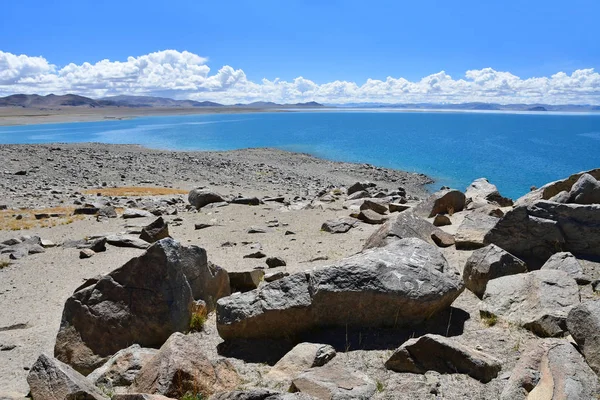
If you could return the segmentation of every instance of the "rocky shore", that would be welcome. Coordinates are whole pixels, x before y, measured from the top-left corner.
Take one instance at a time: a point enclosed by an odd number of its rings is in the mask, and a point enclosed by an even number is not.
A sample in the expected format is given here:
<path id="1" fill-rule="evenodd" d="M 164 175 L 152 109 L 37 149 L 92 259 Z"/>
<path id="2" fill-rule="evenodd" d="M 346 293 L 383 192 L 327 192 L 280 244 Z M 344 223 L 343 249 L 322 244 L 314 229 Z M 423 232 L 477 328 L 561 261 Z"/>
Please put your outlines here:
<path id="1" fill-rule="evenodd" d="M 468 188 L 444 189 L 429 195 L 423 186 L 432 182 L 424 176 L 359 164 L 338 163 L 271 149 L 252 149 L 228 152 L 173 152 L 101 144 L 0 146 L 4 172 L 0 176 L 0 301 L 0 398 L 69 399 L 372 399 L 589 399 L 598 397 L 600 305 L 596 292 L 600 276 L 600 169 L 577 174 L 535 190 L 517 201 L 503 197 L 487 179 L 477 179 Z"/>

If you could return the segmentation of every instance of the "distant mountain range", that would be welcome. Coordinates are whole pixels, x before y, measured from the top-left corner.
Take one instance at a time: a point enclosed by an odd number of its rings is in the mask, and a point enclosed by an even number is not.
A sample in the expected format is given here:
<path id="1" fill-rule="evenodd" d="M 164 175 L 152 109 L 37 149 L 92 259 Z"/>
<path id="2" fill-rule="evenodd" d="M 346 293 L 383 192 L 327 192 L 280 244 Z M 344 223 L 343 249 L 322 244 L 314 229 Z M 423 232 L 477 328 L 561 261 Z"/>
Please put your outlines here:
<path id="1" fill-rule="evenodd" d="M 345 108 L 378 108 L 412 110 L 444 110 L 487 111 L 516 111 L 539 112 L 552 111 L 557 112 L 595 112 L 600 111 L 600 106 L 594 105 L 558 105 L 536 104 L 504 104 L 476 102 L 453 104 L 420 103 L 402 104 L 372 103 L 330 104 L 324 105 L 314 101 L 302 103 L 288 104 L 282 104 L 260 101 L 247 104 L 224 105 L 219 103 L 207 101 L 177 100 L 168 98 L 147 96 L 116 96 L 94 99 L 73 94 L 61 95 L 50 94 L 45 96 L 21 94 L 16 94 L 0 98 L 0 107 L 15 107 L 47 109 L 65 107 L 87 107 L 91 108 L 112 107 L 147 108 L 195 108 L 199 107 L 216 108 L 245 108 L 260 109 L 283 108 L 318 108 L 322 107 Z"/>
<path id="2" fill-rule="evenodd" d="M 322 107 L 324 106 L 316 102 L 311 102 L 291 104 L 279 104 L 271 102 L 255 102 L 248 104 L 238 104 L 230 106 L 208 101 L 176 100 L 168 98 L 147 96 L 115 96 L 98 99 L 94 99 L 73 94 L 61 95 L 57 95 L 51 94 L 46 96 L 21 94 L 17 94 L 0 98 L 0 107 L 46 108 L 73 107 L 85 107 L 94 108 L 98 107 L 167 108 L 221 107 L 236 108 L 284 108 L 305 107 L 309 108 Z"/>
<path id="3" fill-rule="evenodd" d="M 370 103 L 357 103 L 333 105 L 333 106 L 345 108 L 384 108 L 414 110 L 457 110 L 480 111 L 518 111 L 541 112 L 549 111 L 574 112 L 589 112 L 600 111 L 600 106 L 592 105 L 559 105 L 537 104 L 501 104 L 493 103 L 471 102 L 472 103 L 448 104 L 422 103 L 402 104 Z"/>

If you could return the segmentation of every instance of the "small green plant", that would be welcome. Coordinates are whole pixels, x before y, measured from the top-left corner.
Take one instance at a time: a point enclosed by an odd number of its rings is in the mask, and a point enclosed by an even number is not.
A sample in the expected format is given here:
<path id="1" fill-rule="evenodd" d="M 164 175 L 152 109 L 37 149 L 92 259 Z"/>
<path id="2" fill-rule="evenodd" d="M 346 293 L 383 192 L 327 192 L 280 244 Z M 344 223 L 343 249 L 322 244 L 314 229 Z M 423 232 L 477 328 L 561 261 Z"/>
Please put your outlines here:
<path id="1" fill-rule="evenodd" d="M 180 400 L 205 400 L 204 396 L 200 393 L 198 393 L 186 392 L 181 398 Z"/>
<path id="2" fill-rule="evenodd" d="M 194 312 L 191 317 L 190 324 L 190 332 L 198 332 L 202 331 L 203 328 L 206 321 L 206 315 L 202 312 Z"/>
<path id="3" fill-rule="evenodd" d="M 384 385 L 380 380 L 376 380 L 376 386 L 377 392 L 381 393 L 382 392 L 385 390 L 385 386 Z"/>
<path id="4" fill-rule="evenodd" d="M 497 324 L 498 320 L 496 315 L 481 312 L 481 318 L 484 323 L 485 324 L 489 327 L 491 327 Z"/>
<path id="5" fill-rule="evenodd" d="M 10 265 L 11 264 L 10 261 L 6 260 L 0 260 L 0 269 L 2 269 Z"/>

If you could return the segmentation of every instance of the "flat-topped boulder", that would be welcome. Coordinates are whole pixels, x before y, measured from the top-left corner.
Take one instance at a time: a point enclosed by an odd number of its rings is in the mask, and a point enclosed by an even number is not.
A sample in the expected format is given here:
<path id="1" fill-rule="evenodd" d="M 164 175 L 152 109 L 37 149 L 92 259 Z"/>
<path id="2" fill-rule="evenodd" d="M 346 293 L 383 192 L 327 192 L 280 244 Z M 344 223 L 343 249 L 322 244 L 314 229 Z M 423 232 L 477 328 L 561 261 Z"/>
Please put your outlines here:
<path id="1" fill-rule="evenodd" d="M 259 289 L 223 298 L 217 302 L 217 329 L 223 339 L 260 338 L 280 338 L 291 337 L 316 328 L 339 327 L 389 327 L 419 323 L 440 311 L 446 309 L 463 290 L 463 284 L 457 272 L 450 269 L 447 262 L 436 247 L 418 239 L 412 238 L 398 240 L 385 247 L 368 250 L 343 260 L 334 265 L 291 275 L 264 285 Z"/>
<path id="2" fill-rule="evenodd" d="M 591 282 L 591 279 L 584 274 L 582 266 L 576 258 L 570 252 L 559 252 L 551 256 L 542 267 L 541 269 L 550 269 L 561 270 L 565 272 L 580 284 L 587 284 Z"/>
<path id="3" fill-rule="evenodd" d="M 87 374 L 104 363 L 110 356 L 132 344 L 138 344 L 144 347 L 160 347 L 173 332 L 187 331 L 189 327 L 194 296 L 185 272 L 190 273 L 190 282 L 210 274 L 198 271 L 205 262 L 205 253 L 197 248 L 185 248 L 172 239 L 168 238 L 154 243 L 144 254 L 129 261 L 121 267 L 104 276 L 88 280 L 66 301 L 54 351 L 57 358 L 83 373 Z"/>
<path id="4" fill-rule="evenodd" d="M 213 192 L 209 190 L 198 188 L 190 191 L 188 195 L 188 201 L 191 205 L 197 209 L 199 209 L 210 204 L 217 203 L 221 203 L 226 202 L 223 196 L 217 193 Z"/>
<path id="5" fill-rule="evenodd" d="M 467 214 L 454 235 L 456 248 L 460 250 L 474 250 L 485 246 L 484 241 L 485 237 L 498 222 L 498 218 L 477 212 L 471 212 Z"/>
<path id="6" fill-rule="evenodd" d="M 454 189 L 445 189 L 437 192 L 428 197 L 428 198 L 415 207 L 415 213 L 419 216 L 427 218 L 433 217 L 438 214 L 450 214 L 464 210 L 466 198 L 464 193 Z"/>
<path id="7" fill-rule="evenodd" d="M 565 272 L 557 270 L 540 270 L 502 277 L 488 281 L 480 308 L 481 314 L 485 316 L 494 316 L 519 325 L 530 330 L 539 336 L 546 337 L 562 336 L 566 331 L 566 321 L 569 311 L 580 302 L 578 286 L 574 279 Z"/>

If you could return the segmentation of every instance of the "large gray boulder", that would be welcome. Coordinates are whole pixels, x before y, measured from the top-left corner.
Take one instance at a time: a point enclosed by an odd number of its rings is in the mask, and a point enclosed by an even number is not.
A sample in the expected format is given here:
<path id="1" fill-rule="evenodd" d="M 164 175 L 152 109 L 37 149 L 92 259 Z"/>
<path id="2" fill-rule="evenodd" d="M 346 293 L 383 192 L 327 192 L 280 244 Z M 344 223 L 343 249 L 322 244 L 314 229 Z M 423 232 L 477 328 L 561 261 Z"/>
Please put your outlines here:
<path id="1" fill-rule="evenodd" d="M 557 339 L 545 339 L 540 341 L 535 341 L 527 348 L 515 367 L 501 395 L 501 400 L 532 400 L 537 399 L 566 400 L 587 400 L 596 398 L 598 387 L 598 381 L 597 377 L 574 347 L 568 341 Z"/>
<path id="2" fill-rule="evenodd" d="M 569 332 L 578 345 L 587 362 L 596 373 L 600 375 L 600 300 L 583 303 L 573 308 L 569 313 L 567 319 L 567 327 Z"/>
<path id="3" fill-rule="evenodd" d="M 485 291 L 488 281 L 504 276 L 527 272 L 527 268 L 524 262 L 498 247 L 492 244 L 477 250 L 470 256 L 465 265 L 463 272 L 463 279 L 465 283 L 465 287 L 481 298 Z"/>
<path id="4" fill-rule="evenodd" d="M 427 218 L 433 217 L 438 214 L 442 214 L 458 212 L 464 210 L 466 198 L 464 193 L 454 189 L 448 189 L 444 190 L 441 190 L 431 195 L 425 200 L 415 207 L 415 213 L 419 216 Z"/>
<path id="5" fill-rule="evenodd" d="M 199 209 L 209 204 L 216 203 L 221 203 L 226 201 L 222 196 L 214 192 L 208 190 L 200 189 L 194 189 L 189 192 L 188 197 L 189 203 L 197 209 Z"/>
<path id="6" fill-rule="evenodd" d="M 417 238 L 434 245 L 437 243 L 431 238 L 434 233 L 442 237 L 448 235 L 443 231 L 436 227 L 431 223 L 417 216 L 411 210 L 394 215 L 367 239 L 364 249 L 383 247 L 394 241 L 405 238 Z"/>
<path id="7" fill-rule="evenodd" d="M 131 385 L 142 367 L 159 351 L 155 349 L 143 348 L 136 344 L 119 351 L 114 355 L 103 365 L 87 376 L 87 379 L 97 386 L 103 385 L 108 387 L 121 386 L 127 386 Z"/>
<path id="8" fill-rule="evenodd" d="M 314 397 L 318 399 L 345 400 L 364 400 L 369 399 L 375 394 L 377 387 L 375 382 L 361 371 L 353 371 L 344 367 L 327 365 L 323 367 L 313 368 L 301 374 L 294 379 L 290 388 L 290 392 L 300 392 Z"/>
<path id="9" fill-rule="evenodd" d="M 480 306 L 480 313 L 485 316 L 495 316 L 530 330 L 539 336 L 546 337 L 561 336 L 566 330 L 566 319 L 570 309 L 580 303 L 578 287 L 576 281 L 563 271 L 553 270 L 539 270 L 522 274 L 506 276 L 489 281 Z"/>
<path id="10" fill-rule="evenodd" d="M 483 213 L 471 212 L 465 216 L 454 236 L 456 248 L 460 250 L 474 250 L 485 246 L 484 242 L 484 238 L 490 231 L 498 223 L 499 219 L 493 216 L 490 216 Z"/>
<path id="11" fill-rule="evenodd" d="M 572 187 L 569 193 L 568 203 L 587 204 L 596 204 L 600 203 L 600 182 L 590 174 L 584 173 Z"/>
<path id="12" fill-rule="evenodd" d="M 171 239 L 164 239 L 155 243 L 142 255 L 132 259 L 121 267 L 104 276 L 88 280 L 66 301 L 54 350 L 56 358 L 70 365 L 83 374 L 88 374 L 101 365 L 111 356 L 118 351 L 136 343 L 144 347 L 160 347 L 172 333 L 189 329 L 193 299 L 192 291 L 184 273 L 182 265 L 182 254 L 184 250 L 180 244 Z"/>
<path id="13" fill-rule="evenodd" d="M 465 194 L 467 206 L 473 204 L 475 208 L 487 204 L 492 203 L 502 207 L 512 206 L 513 202 L 511 199 L 501 196 L 496 186 L 492 184 L 485 178 L 479 178 L 472 182 L 466 190 Z"/>
<path id="14" fill-rule="evenodd" d="M 576 258 L 570 252 L 562 252 L 552 255 L 540 269 L 550 269 L 561 270 L 565 272 L 580 284 L 587 284 L 591 282 L 591 279 L 584 274 L 582 266 Z"/>
<path id="15" fill-rule="evenodd" d="M 515 206 L 529 205 L 541 200 L 549 200 L 560 193 L 565 192 L 569 193 L 576 182 L 580 179 L 582 175 L 587 174 L 591 175 L 594 179 L 600 179 L 600 168 L 577 173 L 570 176 L 568 178 L 548 183 L 540 188 L 530 192 L 520 198 L 515 202 Z"/>
<path id="16" fill-rule="evenodd" d="M 179 332 L 173 334 L 163 345 L 154 357 L 144 365 L 128 390 L 131 393 L 142 393 L 159 394 L 179 399 L 189 392 L 198 393 L 207 396 L 219 391 L 232 390 L 239 385 L 240 379 L 234 367 L 226 359 L 211 360 L 202 352 L 203 340 L 200 334 L 185 335 Z"/>
<path id="17" fill-rule="evenodd" d="M 538 201 L 528 205 L 519 206 L 508 212 L 484 238 L 486 244 L 493 243 L 530 264 L 536 264 L 540 266 L 555 253 L 567 250 L 576 256 L 591 257 L 600 257 L 600 204 L 587 205 L 569 204 L 564 204 L 548 201 Z"/>
<path id="18" fill-rule="evenodd" d="M 414 238 L 398 240 L 385 247 L 368 250 L 343 260 L 334 265 L 292 275 L 264 285 L 259 289 L 223 298 L 217 302 L 217 327 L 222 339 L 291 337 L 314 328 L 337 327 L 376 327 L 408 325 L 421 322 L 449 306 L 463 290 L 463 284 L 457 272 L 449 269 L 447 262 L 435 246 Z"/>
<path id="19" fill-rule="evenodd" d="M 109 398 L 104 395 L 88 380 L 82 375 L 67 365 L 42 353 L 33 365 L 27 377 L 27 381 L 30 387 L 30 391 L 32 399 L 51 400 L 64 400 L 73 396 L 82 396 L 72 398 L 80 398 L 88 400 L 106 400 Z"/>
<path id="20" fill-rule="evenodd" d="M 433 334 L 427 334 L 418 338 L 410 339 L 400 346 L 385 363 L 386 368 L 398 372 L 406 372 L 422 374 L 430 370 L 442 373 L 461 373 L 466 374 L 484 383 L 488 382 L 496 377 L 501 368 L 501 361 L 480 351 L 474 350 L 449 338 Z"/>

